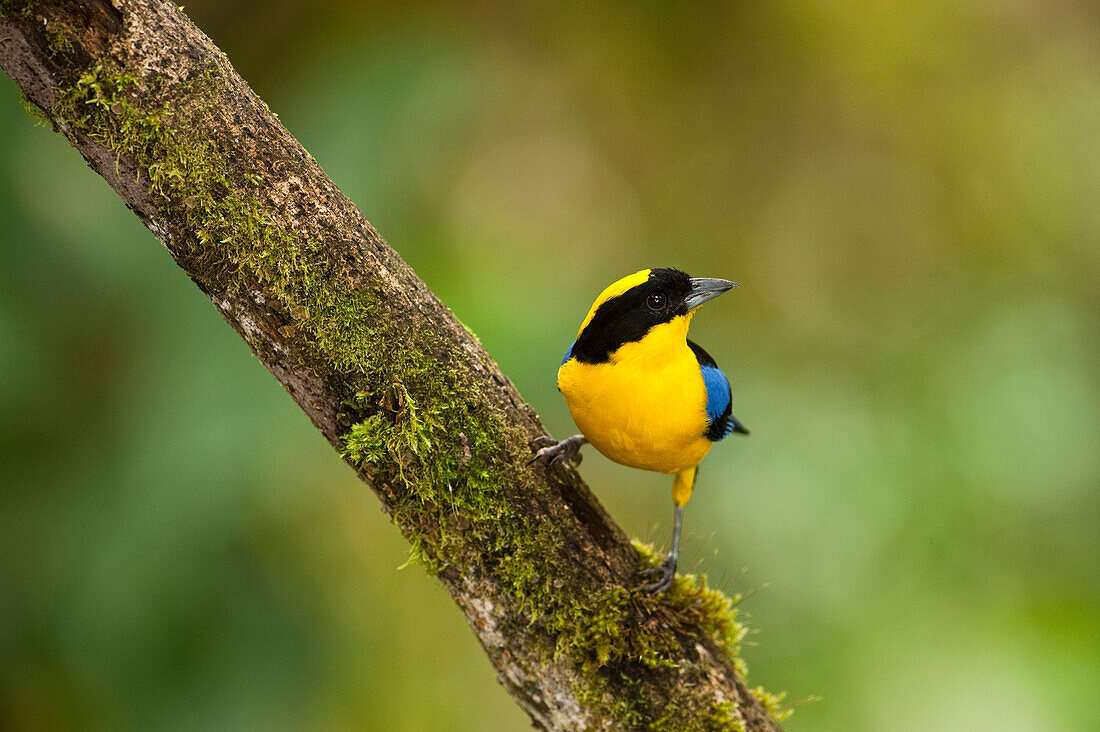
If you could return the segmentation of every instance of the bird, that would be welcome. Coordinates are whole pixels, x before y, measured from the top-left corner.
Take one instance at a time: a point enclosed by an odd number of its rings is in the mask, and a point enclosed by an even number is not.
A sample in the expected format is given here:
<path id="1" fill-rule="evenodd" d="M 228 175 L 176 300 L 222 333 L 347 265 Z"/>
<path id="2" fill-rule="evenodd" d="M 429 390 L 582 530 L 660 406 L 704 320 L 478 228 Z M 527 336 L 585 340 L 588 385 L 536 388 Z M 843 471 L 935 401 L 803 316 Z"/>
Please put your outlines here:
<path id="1" fill-rule="evenodd" d="M 655 580 L 640 589 L 648 593 L 662 593 L 672 585 L 677 564 L 683 509 L 693 491 L 699 464 L 714 444 L 732 433 L 750 434 L 743 424 L 733 416 L 730 382 L 704 348 L 686 338 L 690 322 L 700 306 L 739 285 L 718 278 L 693 278 L 677 268 L 654 268 L 638 271 L 607 286 L 592 304 L 558 370 L 557 385 L 580 433 L 559 441 L 544 436 L 532 443 L 537 450 L 531 462 L 542 461 L 548 467 L 580 460 L 579 449 L 588 443 L 609 459 L 626 466 L 673 475 L 674 526 L 671 550 L 661 564 L 640 573 Z"/>

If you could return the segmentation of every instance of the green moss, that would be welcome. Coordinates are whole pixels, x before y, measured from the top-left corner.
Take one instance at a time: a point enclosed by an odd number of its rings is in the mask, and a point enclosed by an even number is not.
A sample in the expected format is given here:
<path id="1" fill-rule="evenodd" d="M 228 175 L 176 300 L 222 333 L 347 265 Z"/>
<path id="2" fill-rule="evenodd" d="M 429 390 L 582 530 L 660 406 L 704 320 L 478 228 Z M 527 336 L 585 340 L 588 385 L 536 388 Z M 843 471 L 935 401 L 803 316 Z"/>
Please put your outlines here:
<path id="1" fill-rule="evenodd" d="M 638 684 L 627 678 L 620 678 L 614 693 L 611 688 L 612 684 L 601 678 L 594 682 L 576 686 L 575 691 L 579 702 L 587 707 L 602 710 L 607 718 L 616 720 L 615 729 L 642 729 L 654 732 L 743 732 L 743 723 L 734 702 L 715 702 L 701 713 L 685 708 L 674 699 L 662 705 L 660 717 L 654 717 L 643 702 Z"/>
<path id="2" fill-rule="evenodd" d="M 629 727 L 645 723 L 657 702 L 643 698 L 640 679 L 652 669 L 671 671 L 680 652 L 676 632 L 703 633 L 735 658 L 744 629 L 736 620 L 736 601 L 706 586 L 705 580 L 683 575 L 660 598 L 612 587 L 586 595 L 554 563 L 563 543 L 553 524 L 517 510 L 506 491 L 537 481 L 517 457 L 527 452 L 526 438 L 490 405 L 464 367 L 434 356 L 447 351 L 433 333 L 408 334 L 385 325 L 375 294 L 353 285 L 332 267 L 321 242 L 301 237 L 267 215 L 266 206 L 256 195 L 263 182 L 263 170 L 227 170 L 224 153 L 204 131 L 204 108 L 169 111 L 156 88 L 139 87 L 137 79 L 106 64 L 96 64 L 59 93 L 52 115 L 66 134 L 80 133 L 135 161 L 165 216 L 155 224 L 169 228 L 184 264 L 205 289 L 262 298 L 286 316 L 280 329 L 293 346 L 296 365 L 311 369 L 344 397 L 342 454 L 382 492 L 396 522 L 411 542 L 410 559 L 434 572 L 478 566 L 516 600 L 529 623 L 539 625 L 549 638 L 546 656 L 572 661 L 581 672 L 577 698 Z M 191 82 L 192 89 L 172 89 L 174 98 L 214 100 L 220 88 L 218 75 L 210 69 Z M 658 723 L 666 729 L 734 729 L 729 726 L 701 726 L 683 710 L 665 705 Z M 636 543 L 644 567 L 659 561 L 650 547 Z"/>
<path id="3" fill-rule="evenodd" d="M 48 53 L 51 59 L 63 54 L 71 54 L 74 49 L 73 45 L 64 27 L 57 23 L 53 22 L 46 25 L 46 32 L 48 40 Z"/>
<path id="4" fill-rule="evenodd" d="M 612 587 L 594 598 L 563 597 L 558 601 L 555 613 L 547 618 L 546 627 L 556 639 L 555 653 L 581 659 L 582 670 L 591 673 L 612 665 L 624 662 L 636 663 L 648 668 L 671 668 L 676 665 L 669 659 L 679 646 L 671 632 L 638 632 L 646 616 L 643 605 L 634 594 L 619 587 Z"/>
<path id="5" fill-rule="evenodd" d="M 356 465 L 360 465 L 368 469 L 373 465 L 386 460 L 390 453 L 389 438 L 389 432 L 379 413 L 354 424 L 348 432 L 342 437 L 345 443 L 343 453 L 345 457 L 350 457 Z"/>
<path id="6" fill-rule="evenodd" d="M 762 687 L 758 686 L 751 690 L 752 694 L 757 698 L 768 712 L 770 716 L 778 722 L 782 722 L 793 714 L 794 709 L 782 706 L 782 701 L 786 696 L 786 692 L 772 693 L 765 690 Z"/>
<path id="7" fill-rule="evenodd" d="M 743 732 L 744 728 L 741 720 L 737 713 L 736 706 L 731 702 L 714 703 L 701 721 L 704 729 L 709 730 L 727 732 Z"/>
<path id="8" fill-rule="evenodd" d="M 574 684 L 573 690 L 579 704 L 590 709 L 599 710 L 605 718 L 616 721 L 615 725 L 599 725 L 604 728 L 625 729 L 644 729 L 647 722 L 647 715 L 638 693 L 629 687 L 638 685 L 628 678 L 621 679 L 621 685 L 627 687 L 628 693 L 613 693 L 604 679 L 598 676 Z"/>

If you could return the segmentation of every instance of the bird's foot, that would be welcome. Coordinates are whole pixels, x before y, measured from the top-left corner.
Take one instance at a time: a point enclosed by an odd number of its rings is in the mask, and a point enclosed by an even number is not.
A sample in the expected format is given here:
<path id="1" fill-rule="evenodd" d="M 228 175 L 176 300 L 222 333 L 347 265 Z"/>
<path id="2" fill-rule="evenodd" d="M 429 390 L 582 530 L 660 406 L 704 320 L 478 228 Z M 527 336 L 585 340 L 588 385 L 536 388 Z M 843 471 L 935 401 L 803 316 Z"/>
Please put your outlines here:
<path id="1" fill-rule="evenodd" d="M 557 442 L 550 437 L 542 436 L 537 438 L 531 443 L 533 447 L 540 448 L 527 464 L 529 465 L 538 461 L 543 461 L 550 467 L 568 462 L 579 464 L 582 458 L 578 451 L 587 441 L 583 435 L 578 434 Z"/>
<path id="2" fill-rule="evenodd" d="M 671 585 L 675 576 L 677 562 L 677 558 L 676 554 L 670 553 L 659 566 L 641 570 L 638 574 L 643 578 L 657 577 L 656 581 L 645 585 L 640 588 L 640 591 L 655 594 L 666 591 Z"/>

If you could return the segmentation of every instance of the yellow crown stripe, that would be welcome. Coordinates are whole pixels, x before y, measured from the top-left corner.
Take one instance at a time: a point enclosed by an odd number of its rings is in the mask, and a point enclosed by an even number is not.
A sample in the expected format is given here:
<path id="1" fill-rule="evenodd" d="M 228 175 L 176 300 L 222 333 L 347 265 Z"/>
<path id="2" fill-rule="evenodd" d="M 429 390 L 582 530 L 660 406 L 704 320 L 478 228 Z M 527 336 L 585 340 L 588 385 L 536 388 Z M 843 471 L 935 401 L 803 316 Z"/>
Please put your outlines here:
<path id="1" fill-rule="evenodd" d="M 601 305 L 607 301 L 622 294 L 633 288 L 646 282 L 649 278 L 651 269 L 645 269 L 622 278 L 605 288 L 599 295 L 586 316 L 578 331 L 578 338 L 585 329 Z"/>

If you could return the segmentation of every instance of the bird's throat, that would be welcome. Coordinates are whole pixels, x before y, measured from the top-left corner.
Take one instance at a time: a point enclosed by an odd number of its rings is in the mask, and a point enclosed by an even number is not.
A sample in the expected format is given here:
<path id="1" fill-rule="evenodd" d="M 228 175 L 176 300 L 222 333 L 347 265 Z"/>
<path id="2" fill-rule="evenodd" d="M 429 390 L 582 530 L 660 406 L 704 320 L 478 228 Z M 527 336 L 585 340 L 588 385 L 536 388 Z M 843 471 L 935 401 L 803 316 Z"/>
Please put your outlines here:
<path id="1" fill-rule="evenodd" d="M 674 318 L 669 322 L 653 326 L 641 341 L 634 341 L 623 344 L 609 355 L 612 363 L 641 362 L 659 368 L 673 360 L 684 357 L 684 352 L 689 351 L 686 341 L 692 313 Z"/>

